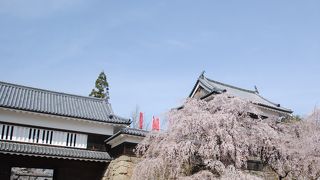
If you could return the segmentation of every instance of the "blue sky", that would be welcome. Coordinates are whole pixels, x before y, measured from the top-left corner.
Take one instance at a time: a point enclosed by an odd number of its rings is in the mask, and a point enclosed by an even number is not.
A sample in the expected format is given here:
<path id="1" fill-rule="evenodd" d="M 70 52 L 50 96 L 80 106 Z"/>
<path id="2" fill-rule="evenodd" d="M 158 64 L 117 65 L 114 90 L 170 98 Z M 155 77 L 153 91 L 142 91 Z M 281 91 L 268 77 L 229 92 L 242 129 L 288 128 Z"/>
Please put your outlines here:
<path id="1" fill-rule="evenodd" d="M 296 114 L 304 115 L 309 113 L 316 105 L 320 105 L 320 1 L 312 0 L 300 1 L 288 0 L 252 1 L 176 0 L 115 1 L 49 0 L 45 1 L 39 0 L 20 1 L 16 0 L 0 0 L 0 80 L 15 83 L 63 92 L 84 95 L 88 95 L 93 87 L 96 78 L 102 69 L 106 72 L 110 86 L 111 102 L 116 113 L 128 117 L 138 104 L 149 120 L 153 114 L 163 116 L 167 110 L 180 104 L 188 95 L 201 71 L 205 69 L 207 77 L 251 90 L 256 84 L 264 97 L 294 110 Z"/>

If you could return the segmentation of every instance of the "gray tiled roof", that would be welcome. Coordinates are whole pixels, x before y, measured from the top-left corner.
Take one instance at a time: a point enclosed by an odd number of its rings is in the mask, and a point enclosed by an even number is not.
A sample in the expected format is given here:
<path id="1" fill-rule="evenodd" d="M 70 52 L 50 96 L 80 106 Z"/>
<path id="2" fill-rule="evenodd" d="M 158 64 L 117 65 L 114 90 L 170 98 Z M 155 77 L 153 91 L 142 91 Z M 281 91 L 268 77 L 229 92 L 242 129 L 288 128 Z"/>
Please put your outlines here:
<path id="1" fill-rule="evenodd" d="M 131 128 L 123 128 L 119 131 L 123 134 L 126 134 L 138 136 L 144 136 L 142 137 L 146 136 L 146 134 L 150 131 L 143 130 L 141 129 Z"/>
<path id="2" fill-rule="evenodd" d="M 64 116 L 97 121 L 104 122 L 125 124 L 129 124 L 129 119 L 126 119 L 113 115 L 113 111 L 110 104 L 104 99 L 74 95 L 70 94 L 56 92 L 40 89 L 23 86 L 9 83 L 1 82 L 0 80 L 0 107 L 11 108 L 35 112 Z"/>
<path id="3" fill-rule="evenodd" d="M 263 106 L 282 111 L 289 113 L 292 113 L 292 110 L 282 107 L 278 104 L 272 102 L 268 100 L 263 97 L 256 91 L 255 91 L 244 89 L 226 84 L 206 78 L 203 74 L 199 77 L 198 81 L 200 86 L 205 89 L 208 93 L 213 93 L 211 92 L 220 93 L 225 92 L 243 99 L 245 99 L 255 104 Z M 191 93 L 190 96 L 191 98 Z"/>
<path id="4" fill-rule="evenodd" d="M 149 132 L 150 131 L 142 130 L 143 129 L 130 128 L 126 127 L 128 128 L 123 128 L 118 132 L 109 138 L 104 141 L 107 142 L 113 139 L 121 134 L 126 134 L 136 136 L 145 137 Z"/>
<path id="5" fill-rule="evenodd" d="M 25 155 L 41 157 L 59 158 L 66 159 L 82 160 L 89 161 L 96 161 L 107 162 L 111 160 L 111 158 L 107 152 L 93 151 L 78 149 L 67 148 L 59 147 L 47 146 L 32 144 L 20 143 L 5 141 L 0 141 L 0 153 L 9 154 Z"/>

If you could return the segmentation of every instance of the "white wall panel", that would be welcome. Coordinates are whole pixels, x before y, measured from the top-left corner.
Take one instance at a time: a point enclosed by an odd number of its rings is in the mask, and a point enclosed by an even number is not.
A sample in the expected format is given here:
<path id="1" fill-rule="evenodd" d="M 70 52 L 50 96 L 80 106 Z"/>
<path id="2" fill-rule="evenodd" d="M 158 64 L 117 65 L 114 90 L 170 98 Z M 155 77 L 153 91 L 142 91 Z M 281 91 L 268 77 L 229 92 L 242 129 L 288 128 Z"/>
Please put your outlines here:
<path id="1" fill-rule="evenodd" d="M 12 141 L 16 141 L 33 143 L 44 144 L 59 146 L 65 146 L 81 148 L 86 148 L 87 146 L 87 135 L 85 134 L 75 133 L 71 132 L 67 132 L 52 130 L 37 128 L 33 128 L 13 125 L 9 125 L 4 123 L 0 123 L 1 130 L 0 131 L 0 139 L 5 140 L 10 140 L 12 128 L 10 127 L 13 127 L 12 137 Z M 50 139 L 52 135 L 52 141 L 50 144 Z M 3 131 L 3 135 L 2 137 L 2 133 Z M 8 136 L 6 135 L 8 132 Z M 68 138 L 68 143 L 67 141 Z"/>
<path id="2" fill-rule="evenodd" d="M 61 117 L 41 115 L 39 114 L 25 113 L 13 111 L 2 109 L 0 107 L 0 122 L 4 122 L 20 124 L 35 126 L 42 127 L 46 127 L 50 128 L 59 129 L 63 131 L 65 130 L 76 131 L 80 132 L 97 134 L 106 135 L 113 135 L 113 126 L 110 124 L 93 122 L 91 121 L 80 120 L 61 118 Z"/>

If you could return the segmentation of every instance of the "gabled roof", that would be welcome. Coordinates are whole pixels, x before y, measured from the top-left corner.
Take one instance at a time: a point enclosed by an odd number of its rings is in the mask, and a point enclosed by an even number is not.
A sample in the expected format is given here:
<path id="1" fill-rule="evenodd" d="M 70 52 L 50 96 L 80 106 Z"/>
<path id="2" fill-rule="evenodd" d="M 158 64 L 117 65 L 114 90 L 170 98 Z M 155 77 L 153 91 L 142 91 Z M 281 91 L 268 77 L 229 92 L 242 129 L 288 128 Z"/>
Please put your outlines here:
<path id="1" fill-rule="evenodd" d="M 93 151 L 81 149 L 66 148 L 62 147 L 57 147 L 41 145 L 33 144 L 21 143 L 4 141 L 0 141 L 0 153 L 7 154 L 25 155 L 39 157 L 55 158 L 62 159 L 67 159 L 80 160 L 89 161 L 108 162 L 112 160 L 112 159 L 107 152 Z"/>
<path id="2" fill-rule="evenodd" d="M 74 95 L 70 94 L 57 92 L 41 89 L 24 86 L 3 82 L 0 81 L 0 107 L 16 109 L 28 111 L 62 116 L 82 119 L 103 122 L 109 123 L 126 124 L 130 123 L 130 119 L 125 119 L 115 115 L 114 114 L 110 104 L 104 99 Z"/>
<path id="3" fill-rule="evenodd" d="M 193 96 L 198 87 L 202 87 L 207 93 L 204 97 L 210 96 L 212 94 L 218 94 L 226 92 L 227 93 L 232 95 L 249 101 L 260 106 L 261 106 L 277 110 L 283 112 L 290 113 L 294 112 L 292 110 L 282 107 L 278 104 L 272 102 L 261 96 L 257 90 L 253 91 L 254 90 L 249 90 L 237 87 L 223 83 L 210 79 L 204 76 L 203 72 L 199 77 L 192 91 L 189 96 L 189 98 Z"/>

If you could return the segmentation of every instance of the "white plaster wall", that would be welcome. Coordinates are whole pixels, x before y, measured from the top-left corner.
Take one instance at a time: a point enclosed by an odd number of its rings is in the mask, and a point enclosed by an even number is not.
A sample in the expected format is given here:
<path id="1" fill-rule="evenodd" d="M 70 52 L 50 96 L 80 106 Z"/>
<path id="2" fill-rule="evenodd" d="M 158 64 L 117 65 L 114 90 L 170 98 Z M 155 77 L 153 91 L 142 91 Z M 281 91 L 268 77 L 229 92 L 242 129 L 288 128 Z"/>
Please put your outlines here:
<path id="1" fill-rule="evenodd" d="M 11 110 L 0 108 L 0 122 L 5 122 L 19 124 L 24 125 L 28 125 L 42 127 L 53 128 L 63 130 L 67 130 L 98 134 L 105 135 L 112 135 L 114 127 L 110 124 L 93 122 L 77 119 L 69 119 L 56 116 L 52 116 L 37 114 L 26 112 L 13 111 Z"/>

